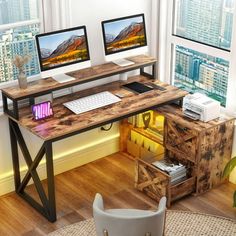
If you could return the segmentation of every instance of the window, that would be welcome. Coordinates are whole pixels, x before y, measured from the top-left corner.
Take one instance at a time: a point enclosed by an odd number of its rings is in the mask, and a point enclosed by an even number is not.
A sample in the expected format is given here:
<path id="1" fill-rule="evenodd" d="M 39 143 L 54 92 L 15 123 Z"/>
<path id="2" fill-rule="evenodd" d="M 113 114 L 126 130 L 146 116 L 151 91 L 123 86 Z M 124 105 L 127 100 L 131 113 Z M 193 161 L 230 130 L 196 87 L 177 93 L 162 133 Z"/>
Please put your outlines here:
<path id="1" fill-rule="evenodd" d="M 168 75 L 171 79 L 170 82 L 176 86 L 185 90 L 191 93 L 196 92 L 200 92 L 220 102 L 222 106 L 226 106 L 230 91 L 228 91 L 230 82 L 233 78 L 230 74 L 230 69 L 232 54 L 232 39 L 233 25 L 235 6 L 235 0 L 172 0 L 167 7 L 167 11 L 169 15 L 167 23 L 171 28 L 168 33 L 168 50 L 170 61 L 168 66 L 171 68 Z"/>
<path id="2" fill-rule="evenodd" d="M 175 0 L 174 10 L 175 14 L 174 25 L 174 29 L 173 34 L 178 36 L 198 42 L 225 49 L 229 49 L 231 44 L 233 18 L 234 4 L 234 0 Z"/>
<path id="3" fill-rule="evenodd" d="M 42 1 L 38 0 L 0 0 L 0 86 L 6 82 L 11 81 L 17 79 L 18 71 L 12 63 L 13 58 L 17 54 L 22 55 L 27 54 L 31 55 L 31 59 L 29 63 L 25 66 L 25 71 L 27 76 L 31 76 L 39 73 L 39 68 L 35 45 L 34 37 L 40 30 L 39 7 Z"/>
<path id="4" fill-rule="evenodd" d="M 198 92 L 203 93 L 212 98 L 221 102 L 221 105 L 226 106 L 226 99 L 228 82 L 228 78 L 229 62 L 224 60 L 221 58 L 213 57 L 209 55 L 202 53 L 177 45 L 175 48 L 175 68 L 174 75 L 173 84 L 178 87 L 188 91 L 188 92 L 193 93 Z"/>

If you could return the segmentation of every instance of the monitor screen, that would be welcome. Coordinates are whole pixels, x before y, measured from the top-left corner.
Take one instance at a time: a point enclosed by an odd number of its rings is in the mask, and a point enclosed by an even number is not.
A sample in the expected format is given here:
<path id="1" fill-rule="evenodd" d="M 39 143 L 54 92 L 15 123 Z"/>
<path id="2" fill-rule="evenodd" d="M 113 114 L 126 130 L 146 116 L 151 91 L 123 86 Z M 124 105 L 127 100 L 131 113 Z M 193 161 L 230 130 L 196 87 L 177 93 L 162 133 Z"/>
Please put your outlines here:
<path id="1" fill-rule="evenodd" d="M 102 22 L 103 40 L 104 40 L 105 54 L 107 55 L 124 51 L 141 47 L 146 46 L 147 44 L 144 14 L 138 14 L 140 15 L 136 15 L 120 18 L 104 21 Z"/>
<path id="2" fill-rule="evenodd" d="M 84 62 L 90 60 L 88 44 L 86 30 L 85 26 L 81 26 L 79 27 L 71 28 L 42 34 L 36 35 L 36 41 L 39 59 L 41 72 L 77 63 Z"/>

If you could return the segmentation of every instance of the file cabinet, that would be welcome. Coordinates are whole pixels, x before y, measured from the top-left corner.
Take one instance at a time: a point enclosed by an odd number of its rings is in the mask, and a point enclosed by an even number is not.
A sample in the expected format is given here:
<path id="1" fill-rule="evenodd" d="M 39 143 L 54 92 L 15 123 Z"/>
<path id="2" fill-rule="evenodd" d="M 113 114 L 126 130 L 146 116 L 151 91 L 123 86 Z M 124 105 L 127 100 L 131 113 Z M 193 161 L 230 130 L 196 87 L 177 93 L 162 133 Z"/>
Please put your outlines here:
<path id="1" fill-rule="evenodd" d="M 155 112 L 164 116 L 163 138 L 163 142 L 158 142 L 159 138 L 149 134 L 149 138 L 163 146 L 164 150 L 163 154 L 157 153 L 152 153 L 148 155 L 137 155 L 132 156 L 132 152 L 130 152 L 130 131 L 138 128 L 124 120 L 121 126 L 121 150 L 129 156 L 135 159 L 135 187 L 157 201 L 165 194 L 168 200 L 168 207 L 174 201 L 188 194 L 201 194 L 222 183 L 224 180 L 221 179 L 222 172 L 226 164 L 231 158 L 234 124 L 234 118 L 230 117 L 224 115 L 217 119 L 208 122 L 194 121 L 184 116 L 181 109 L 177 106 L 173 105 L 167 105 L 157 109 Z M 163 158 L 167 158 L 174 162 L 179 162 L 187 167 L 187 178 L 176 184 L 171 184 L 171 176 L 152 165 L 154 161 Z M 146 129 L 139 129 L 140 134 L 146 137 Z M 138 147 L 138 143 L 134 143 L 133 148 Z"/>

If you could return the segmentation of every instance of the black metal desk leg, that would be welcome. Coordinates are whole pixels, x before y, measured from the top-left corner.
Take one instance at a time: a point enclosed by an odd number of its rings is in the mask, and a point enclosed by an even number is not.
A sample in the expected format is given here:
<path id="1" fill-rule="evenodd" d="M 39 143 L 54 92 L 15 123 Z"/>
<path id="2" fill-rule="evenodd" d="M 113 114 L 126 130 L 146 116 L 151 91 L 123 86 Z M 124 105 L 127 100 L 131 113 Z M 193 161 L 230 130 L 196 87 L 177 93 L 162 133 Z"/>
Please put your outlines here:
<path id="1" fill-rule="evenodd" d="M 31 156 L 23 136 L 17 123 L 13 120 L 9 119 L 10 133 L 11 143 L 14 174 L 15 185 L 16 193 L 26 201 L 34 208 L 51 222 L 57 221 L 56 220 L 55 192 L 54 179 L 53 163 L 52 150 L 52 143 L 48 141 L 43 143 L 37 154 L 33 160 Z M 42 182 L 39 177 L 37 170 L 37 168 L 44 155 L 46 156 L 46 162 L 48 189 L 48 195 L 44 190 Z M 20 175 L 18 145 L 20 149 L 28 168 L 29 169 L 21 181 Z M 32 196 L 25 191 L 28 184 L 31 178 L 37 191 L 40 201 L 36 200 L 34 196 Z"/>
<path id="2" fill-rule="evenodd" d="M 151 74 L 148 73 L 144 71 L 144 67 L 141 67 L 140 70 L 140 75 L 142 75 L 146 77 L 150 78 L 154 80 L 156 80 L 156 62 L 152 65 Z"/>
<path id="3" fill-rule="evenodd" d="M 11 146 L 12 158 L 14 174 L 15 189 L 16 193 L 18 188 L 19 188 L 21 181 L 20 175 L 19 160 L 18 149 L 16 136 L 14 134 L 13 128 L 11 124 L 13 122 L 12 120 L 8 118 L 9 126 L 10 138 Z"/>
<path id="4" fill-rule="evenodd" d="M 53 157 L 52 146 L 52 142 L 48 141 L 47 140 L 44 144 L 45 148 L 46 162 L 47 175 L 48 185 L 48 191 L 49 213 L 49 220 L 52 222 L 56 221 L 56 210 L 55 193 L 55 189 L 54 176 Z"/>

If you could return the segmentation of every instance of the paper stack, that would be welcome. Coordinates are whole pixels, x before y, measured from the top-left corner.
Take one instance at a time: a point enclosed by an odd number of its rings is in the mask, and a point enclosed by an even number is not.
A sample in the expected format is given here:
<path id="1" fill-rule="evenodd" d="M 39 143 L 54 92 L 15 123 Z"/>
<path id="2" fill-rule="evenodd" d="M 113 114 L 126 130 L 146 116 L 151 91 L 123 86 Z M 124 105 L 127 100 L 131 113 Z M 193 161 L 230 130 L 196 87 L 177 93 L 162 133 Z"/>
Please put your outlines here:
<path id="1" fill-rule="evenodd" d="M 161 170 L 165 172 L 169 175 L 170 175 L 171 179 L 171 184 L 173 185 L 178 183 L 186 179 L 187 177 L 187 171 L 185 166 L 179 163 L 180 164 L 175 164 L 165 159 L 157 161 L 156 161 L 151 164 L 153 165 Z"/>

